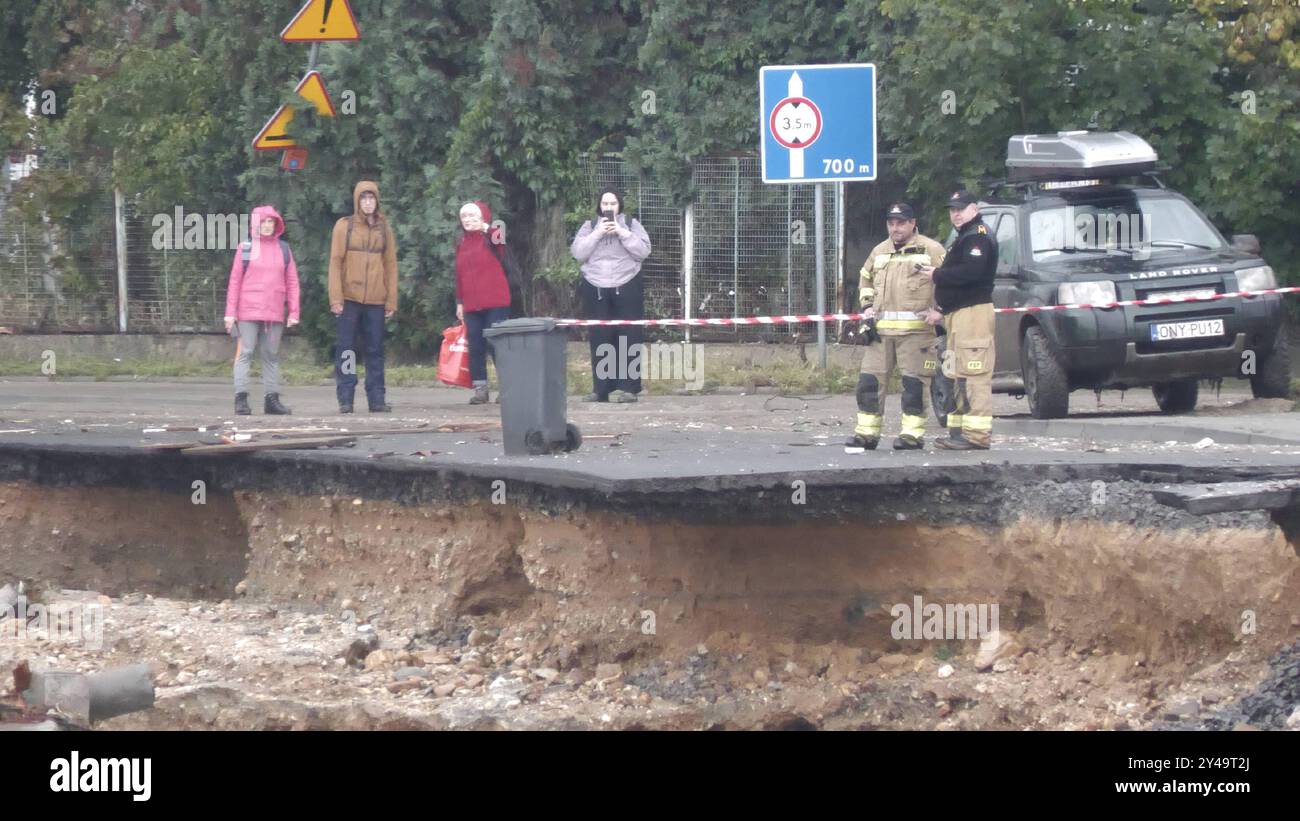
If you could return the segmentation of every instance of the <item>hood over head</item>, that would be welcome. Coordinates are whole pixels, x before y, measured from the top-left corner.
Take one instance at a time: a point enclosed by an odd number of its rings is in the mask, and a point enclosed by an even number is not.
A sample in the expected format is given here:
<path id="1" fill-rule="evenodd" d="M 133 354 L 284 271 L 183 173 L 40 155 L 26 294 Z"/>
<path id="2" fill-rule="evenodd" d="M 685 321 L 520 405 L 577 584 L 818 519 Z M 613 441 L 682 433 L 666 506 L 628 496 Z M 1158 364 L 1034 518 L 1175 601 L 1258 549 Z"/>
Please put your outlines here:
<path id="1" fill-rule="evenodd" d="M 382 205 L 380 200 L 379 189 L 375 182 L 367 180 L 362 180 L 357 183 L 354 188 L 353 200 L 354 208 L 354 214 L 361 215 L 360 199 L 362 194 L 368 192 L 374 194 L 376 201 L 375 217 L 382 216 Z"/>
<path id="2" fill-rule="evenodd" d="M 271 239 L 278 240 L 283 234 L 285 230 L 284 220 L 272 205 L 261 205 L 254 208 L 251 213 L 250 232 L 252 238 L 262 238 L 261 227 L 262 221 L 268 218 L 275 220 L 275 227 Z"/>

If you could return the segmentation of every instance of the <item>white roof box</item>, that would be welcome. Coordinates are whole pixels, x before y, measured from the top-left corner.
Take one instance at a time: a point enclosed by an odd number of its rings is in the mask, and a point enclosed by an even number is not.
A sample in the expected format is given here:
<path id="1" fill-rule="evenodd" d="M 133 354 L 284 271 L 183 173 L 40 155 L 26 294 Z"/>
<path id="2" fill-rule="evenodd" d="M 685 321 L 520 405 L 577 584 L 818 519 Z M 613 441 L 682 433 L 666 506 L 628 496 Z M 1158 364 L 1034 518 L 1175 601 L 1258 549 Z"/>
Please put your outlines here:
<path id="1" fill-rule="evenodd" d="M 1125 176 L 1152 170 L 1158 158 L 1153 148 L 1143 139 L 1127 131 L 1113 132 L 1068 131 L 1051 134 L 1015 135 L 1009 139 L 1006 160 L 1011 181 L 1084 179 Z"/>

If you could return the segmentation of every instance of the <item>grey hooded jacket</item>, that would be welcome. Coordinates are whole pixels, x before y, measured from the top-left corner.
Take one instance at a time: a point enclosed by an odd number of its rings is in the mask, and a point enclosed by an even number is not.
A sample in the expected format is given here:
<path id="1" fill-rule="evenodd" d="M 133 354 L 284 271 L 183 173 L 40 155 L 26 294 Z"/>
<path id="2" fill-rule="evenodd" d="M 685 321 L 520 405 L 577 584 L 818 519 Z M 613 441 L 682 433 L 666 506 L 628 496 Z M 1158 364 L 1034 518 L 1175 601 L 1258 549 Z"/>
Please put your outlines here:
<path id="1" fill-rule="evenodd" d="M 624 214 L 619 214 L 616 219 L 620 225 L 632 232 L 626 239 L 616 235 L 605 236 L 595 231 L 594 221 L 589 220 L 580 228 L 571 246 L 571 254 L 581 265 L 581 270 L 585 279 L 597 288 L 613 288 L 623 285 L 639 273 L 642 261 L 649 256 L 651 249 L 650 239 L 643 226 L 634 218 L 629 222 Z"/>

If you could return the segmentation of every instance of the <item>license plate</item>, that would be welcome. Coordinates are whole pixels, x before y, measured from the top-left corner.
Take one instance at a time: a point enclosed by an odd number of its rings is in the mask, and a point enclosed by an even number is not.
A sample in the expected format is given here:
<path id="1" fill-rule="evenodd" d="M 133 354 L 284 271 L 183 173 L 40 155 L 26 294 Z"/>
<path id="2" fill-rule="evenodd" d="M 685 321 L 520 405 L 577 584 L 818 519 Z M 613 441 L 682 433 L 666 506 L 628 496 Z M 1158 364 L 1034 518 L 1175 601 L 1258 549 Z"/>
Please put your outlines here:
<path id="1" fill-rule="evenodd" d="M 1202 299 L 1216 295 L 1216 291 L 1213 287 L 1209 288 L 1169 291 L 1160 291 L 1149 294 L 1149 298 L 1158 299 Z"/>
<path id="2" fill-rule="evenodd" d="M 1171 323 L 1154 324 L 1150 326 L 1151 341 L 1170 341 L 1190 338 L 1220 336 L 1224 335 L 1224 319 L 1208 319 L 1192 321 Z"/>

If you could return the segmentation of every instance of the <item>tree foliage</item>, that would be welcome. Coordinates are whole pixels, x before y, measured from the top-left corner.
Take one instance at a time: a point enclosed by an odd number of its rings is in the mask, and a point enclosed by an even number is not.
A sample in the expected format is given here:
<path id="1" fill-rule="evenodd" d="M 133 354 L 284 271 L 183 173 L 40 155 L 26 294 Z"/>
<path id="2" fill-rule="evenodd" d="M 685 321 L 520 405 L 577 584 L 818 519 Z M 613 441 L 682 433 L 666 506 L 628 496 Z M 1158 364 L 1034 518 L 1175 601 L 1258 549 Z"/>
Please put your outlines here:
<path id="1" fill-rule="evenodd" d="M 451 287 L 457 209 L 467 199 L 487 199 L 529 268 L 558 283 L 567 215 L 588 208 L 583 154 L 613 149 L 669 187 L 682 204 L 691 199 L 691 161 L 700 155 L 753 150 L 757 140 L 757 74 L 761 65 L 869 61 L 878 65 L 880 149 L 897 153 L 912 194 L 937 219 L 946 189 L 1001 175 L 1009 135 L 1089 126 L 1131 130 L 1148 138 L 1172 168 L 1170 182 L 1194 197 L 1225 229 L 1256 232 L 1274 266 L 1296 278 L 1300 219 L 1287 209 L 1300 187 L 1300 8 L 1267 0 L 515 0 L 477 7 L 447 0 L 352 0 L 364 39 L 323 45 L 317 65 L 336 104 L 354 99 L 356 112 L 321 118 L 291 92 L 306 65 L 307 48 L 277 40 L 292 8 L 280 0 L 134 0 L 10 0 L 0 12 L 0 135 L 8 148 L 33 147 L 77 162 L 42 169 L 31 202 L 69 215 L 78 199 L 100 195 L 77 175 L 107 173 L 145 209 L 226 212 L 272 201 L 285 214 L 305 283 L 304 323 L 326 341 L 331 325 L 323 297 L 329 229 L 352 209 L 351 189 L 358 179 L 376 179 L 397 233 L 403 300 L 393 329 L 406 348 L 431 351 L 453 308 Z M 282 102 L 298 110 L 291 133 L 311 151 L 306 172 L 282 172 L 278 152 L 253 152 L 250 139 Z M 28 121 L 22 110 L 30 93 L 55 90 L 59 110 Z"/>

